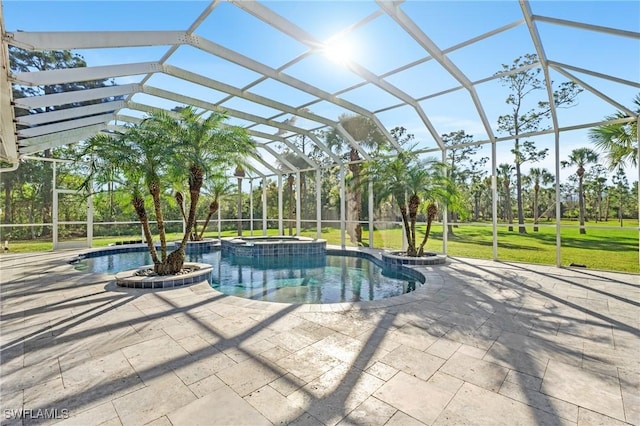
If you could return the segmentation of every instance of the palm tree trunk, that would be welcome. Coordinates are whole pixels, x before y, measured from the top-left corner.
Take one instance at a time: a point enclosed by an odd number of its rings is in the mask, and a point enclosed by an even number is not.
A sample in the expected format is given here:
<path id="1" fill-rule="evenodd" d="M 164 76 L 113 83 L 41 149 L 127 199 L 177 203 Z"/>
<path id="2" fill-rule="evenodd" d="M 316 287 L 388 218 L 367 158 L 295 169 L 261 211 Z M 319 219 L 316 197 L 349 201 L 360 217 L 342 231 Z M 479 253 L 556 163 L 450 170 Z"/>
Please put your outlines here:
<path id="1" fill-rule="evenodd" d="M 181 240 L 180 248 L 184 249 L 196 218 L 197 205 L 203 181 L 203 171 L 197 167 L 192 167 L 190 170 L 189 186 L 190 198 L 190 205 L 188 218 L 186 226 L 186 231 L 182 241 Z"/>
<path id="2" fill-rule="evenodd" d="M 196 216 L 197 206 L 201 189 L 203 182 L 204 171 L 196 166 L 191 166 L 189 172 L 189 182 L 190 204 L 188 218 L 184 235 L 179 247 L 168 256 L 166 262 L 163 262 L 161 275 L 176 274 L 181 270 L 186 258 L 185 253 L 185 247 L 192 231 Z"/>
<path id="3" fill-rule="evenodd" d="M 411 240 L 413 244 L 413 248 L 415 249 L 416 237 L 416 230 L 415 230 L 417 219 L 417 214 L 420 202 L 418 195 L 412 194 L 409 199 L 409 214 L 410 224 Z"/>
<path id="4" fill-rule="evenodd" d="M 619 204 L 618 213 L 620 225 L 620 227 L 623 227 L 623 208 L 622 197 L 619 197 Z"/>
<path id="5" fill-rule="evenodd" d="M 436 204 L 430 204 L 427 208 L 427 224 L 424 237 L 419 247 L 417 255 L 422 257 L 424 253 L 424 248 L 427 242 L 430 235 L 431 226 L 433 221 L 437 215 L 438 211 Z"/>
<path id="6" fill-rule="evenodd" d="M 480 201 L 478 196 L 476 195 L 474 195 L 474 210 L 473 219 L 475 222 L 479 221 L 480 209 Z"/>
<path id="7" fill-rule="evenodd" d="M 242 218 L 242 178 L 239 177 L 237 180 L 238 182 L 238 195 L 237 208 L 238 212 L 237 213 L 238 217 L 237 222 L 237 230 L 238 236 L 242 236 L 243 227 Z"/>
<path id="8" fill-rule="evenodd" d="M 511 203 L 510 196 L 510 189 L 508 185 L 505 185 L 505 217 L 509 225 L 508 229 L 509 231 L 513 231 L 512 220 Z"/>
<path id="9" fill-rule="evenodd" d="M 538 232 L 538 202 L 539 188 L 535 187 L 537 188 L 534 188 L 534 198 L 533 211 L 534 223 L 533 230 L 534 232 Z"/>
<path id="10" fill-rule="evenodd" d="M 451 210 L 447 210 L 447 232 L 448 238 L 451 238 L 455 237 L 455 236 L 453 228 L 453 224 L 454 218 L 453 213 Z"/>
<path id="11" fill-rule="evenodd" d="M 415 256 L 415 245 L 413 240 L 412 240 L 410 224 L 407 213 L 407 208 L 403 202 L 400 206 L 401 215 L 403 223 L 405 230 L 405 234 L 407 238 L 407 256 Z"/>
<path id="12" fill-rule="evenodd" d="M 362 195 L 360 181 L 360 176 L 361 168 L 360 163 L 350 163 L 349 167 L 352 174 L 352 183 L 351 187 L 352 195 L 352 204 L 353 202 L 352 211 L 352 219 L 356 222 L 354 230 L 355 238 L 357 244 L 362 243 L 362 229 L 360 223 L 361 215 Z M 350 161 L 359 161 L 360 159 L 359 153 L 355 149 L 351 149 L 350 154 Z"/>
<path id="13" fill-rule="evenodd" d="M 580 176 L 578 180 L 579 204 L 579 218 L 580 230 L 580 234 L 586 234 L 585 223 L 585 210 L 584 201 L 583 180 Z"/>
<path id="14" fill-rule="evenodd" d="M 526 229 L 524 225 L 524 215 L 522 191 L 522 176 L 520 168 L 520 162 L 516 162 L 516 187 L 517 207 L 519 230 L 518 232 L 521 234 L 526 234 Z"/>
<path id="15" fill-rule="evenodd" d="M 161 263 L 157 255 L 153 242 L 153 238 L 151 233 L 149 224 L 148 219 L 144 205 L 144 199 L 139 196 L 134 196 L 132 199 L 132 205 L 142 225 L 143 231 L 150 255 L 154 264 L 154 272 L 157 266 Z"/>
<path id="16" fill-rule="evenodd" d="M 161 247 L 161 261 L 164 262 L 167 257 L 166 234 L 160 199 L 160 190 L 159 183 L 156 181 L 149 183 L 148 190 L 152 196 L 154 207 L 156 217 L 159 236 Z"/>
<path id="17" fill-rule="evenodd" d="M 200 234 L 198 238 L 200 241 L 203 240 L 204 234 L 205 231 L 210 221 L 210 220 L 217 211 L 219 207 L 219 204 L 217 200 L 215 200 L 210 204 L 209 211 L 207 217 Z"/>
<path id="18" fill-rule="evenodd" d="M 288 228 L 288 232 L 289 236 L 293 236 L 293 188 L 294 178 L 291 174 L 287 180 L 289 197 L 288 210 L 288 215 L 289 219 L 288 224 L 289 224 Z"/>

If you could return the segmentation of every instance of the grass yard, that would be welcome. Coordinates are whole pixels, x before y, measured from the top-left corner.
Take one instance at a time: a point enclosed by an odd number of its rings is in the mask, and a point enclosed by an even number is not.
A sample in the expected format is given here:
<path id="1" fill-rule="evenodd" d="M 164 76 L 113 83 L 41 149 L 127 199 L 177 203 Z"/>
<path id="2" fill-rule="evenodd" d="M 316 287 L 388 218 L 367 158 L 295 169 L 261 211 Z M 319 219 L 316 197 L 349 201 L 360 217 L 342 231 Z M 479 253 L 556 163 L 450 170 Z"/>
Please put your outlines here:
<path id="1" fill-rule="evenodd" d="M 638 231 L 634 229 L 616 229 L 615 226 L 591 225 L 587 227 L 587 234 L 579 235 L 579 229 L 574 223 L 562 224 L 561 233 L 561 264 L 566 267 L 573 263 L 583 265 L 592 269 L 611 270 L 640 273 Z M 538 232 L 533 232 L 532 225 L 526 225 L 527 234 L 519 234 L 516 224 L 513 231 L 508 231 L 507 225 L 498 227 L 497 255 L 499 260 L 544 264 L 556 264 L 556 236 L 555 225 L 540 226 Z M 465 224 L 453 228 L 454 236 L 448 238 L 448 256 L 482 258 L 493 258 L 492 230 L 490 226 Z M 401 248 L 402 237 L 399 228 L 394 230 L 376 231 L 374 235 L 374 245 L 391 248 Z M 442 252 L 442 225 L 433 226 L 426 248 L 433 251 Z M 425 225 L 417 227 L 418 241 L 424 236 Z M 637 226 L 637 221 L 628 223 L 629 227 Z"/>
<path id="2" fill-rule="evenodd" d="M 609 270 L 640 273 L 638 246 L 639 242 L 637 229 L 638 221 L 627 220 L 623 229 L 616 227 L 616 222 L 611 221 L 604 224 L 587 223 L 587 233 L 581 235 L 575 221 L 562 222 L 561 237 L 561 265 L 579 264 L 591 269 Z M 533 232 L 531 223 L 526 225 L 527 234 L 519 234 L 515 224 L 512 232 L 505 226 L 498 226 L 498 260 L 543 264 L 556 264 L 556 239 L 554 224 L 545 223 L 540 225 L 538 232 Z M 448 239 L 448 255 L 455 257 L 492 258 L 493 252 L 491 227 L 486 224 L 465 224 L 453 228 L 454 235 Z M 397 227 L 392 229 L 374 230 L 374 246 L 389 249 L 401 249 L 403 236 L 401 228 Z M 48 241 L 10 241 L 10 252 L 52 251 L 52 243 Z M 430 251 L 442 252 L 442 224 L 437 224 L 432 227 L 431 235 L 426 247 Z M 95 237 L 93 243 L 94 247 L 106 246 L 117 242 L 141 238 L 137 235 L 129 237 Z M 322 231 L 322 237 L 330 244 L 340 245 L 340 229 L 325 227 Z M 315 229 L 302 229 L 301 235 L 316 237 Z M 418 241 L 423 237 L 426 225 L 417 225 Z M 177 241 L 183 236 L 177 233 L 168 234 L 168 241 Z M 224 231 L 221 236 L 236 236 L 236 231 Z M 366 227 L 363 231 L 363 241 L 368 242 L 369 236 Z M 268 229 L 268 235 L 278 235 L 278 229 Z M 213 231 L 204 235 L 217 238 L 217 232 Z M 254 231 L 254 235 L 261 235 L 261 229 Z M 245 231 L 244 235 L 249 235 L 249 231 Z M 289 232 L 285 226 L 285 234 Z"/>

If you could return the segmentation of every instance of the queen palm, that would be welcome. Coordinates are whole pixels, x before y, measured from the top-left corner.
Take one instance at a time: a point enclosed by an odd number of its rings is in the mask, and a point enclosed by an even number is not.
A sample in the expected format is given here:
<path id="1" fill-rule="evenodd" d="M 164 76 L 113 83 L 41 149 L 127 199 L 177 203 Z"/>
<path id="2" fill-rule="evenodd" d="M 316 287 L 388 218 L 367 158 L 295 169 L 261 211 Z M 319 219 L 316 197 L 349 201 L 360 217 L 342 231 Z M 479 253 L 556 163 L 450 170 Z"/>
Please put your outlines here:
<path id="1" fill-rule="evenodd" d="M 331 148 L 342 152 L 348 145 L 349 149 L 347 156 L 349 163 L 348 165 L 351 176 L 349 182 L 348 201 L 347 205 L 349 210 L 349 219 L 356 223 L 351 233 L 352 242 L 362 244 L 362 231 L 360 223 L 361 216 L 362 196 L 362 190 L 361 179 L 362 167 L 360 154 L 357 149 L 349 144 L 340 133 L 335 130 L 331 130 L 326 134 L 327 144 Z M 339 122 L 346 131 L 362 148 L 373 149 L 378 149 L 386 145 L 387 141 L 374 122 L 369 118 L 364 116 L 343 114 L 339 118 Z"/>
<path id="2" fill-rule="evenodd" d="M 594 151 L 588 148 L 583 147 L 583 148 L 574 149 L 569 156 L 569 161 L 561 161 L 562 167 L 577 166 L 576 174 L 578 178 L 579 214 L 580 228 L 580 234 L 586 234 L 585 226 L 585 211 L 583 179 L 585 172 L 585 166 L 592 163 L 596 163 L 598 160 L 598 154 Z"/>
<path id="3" fill-rule="evenodd" d="M 84 153 L 100 159 L 92 169 L 89 179 L 104 172 L 106 167 L 117 167 L 132 189 L 132 203 L 142 224 L 148 248 L 154 263 L 154 271 L 160 275 L 174 274 L 180 271 L 185 259 L 184 249 L 194 226 L 199 196 L 207 171 L 225 168 L 238 158 L 251 152 L 253 144 L 243 129 L 222 126 L 227 115 L 215 112 L 204 118 L 192 107 L 186 107 L 176 115 L 162 111 L 153 113 L 149 118 L 117 135 L 99 135 L 89 139 Z M 163 185 L 170 187 L 174 179 L 187 180 L 189 190 L 189 208 L 184 234 L 179 246 L 176 250 L 167 255 L 166 237 L 160 197 Z M 157 255 L 153 242 L 141 189 L 141 182 L 145 185 L 153 200 L 162 254 Z"/>
<path id="4" fill-rule="evenodd" d="M 610 169 L 613 170 L 621 166 L 624 167 L 629 163 L 635 167 L 638 163 L 638 142 L 637 120 L 628 123 L 606 124 L 590 130 L 589 137 L 598 150 L 605 153 Z M 619 111 L 613 115 L 605 117 L 608 120 L 614 120 L 628 117 L 622 112 Z M 633 100 L 636 114 L 640 114 L 640 93 Z"/>
<path id="5" fill-rule="evenodd" d="M 430 234 L 431 225 L 438 212 L 438 206 L 451 203 L 457 195 L 455 184 L 447 177 L 444 164 L 431 159 L 421 161 L 416 154 L 409 151 L 405 151 L 393 157 L 383 157 L 367 162 L 364 176 L 372 180 L 377 205 L 392 197 L 400 211 L 407 242 L 406 255 L 411 257 L 422 256 Z M 416 233 L 416 226 L 418 214 L 422 207 L 426 210 L 427 227 L 422 242 L 418 245 Z"/>
<path id="6" fill-rule="evenodd" d="M 538 221 L 539 217 L 538 204 L 541 185 L 548 185 L 552 183 L 555 179 L 553 175 L 547 170 L 543 168 L 531 168 L 526 178 L 527 181 L 533 184 L 534 197 L 533 198 L 533 214 L 534 222 L 533 231 L 538 233 Z"/>

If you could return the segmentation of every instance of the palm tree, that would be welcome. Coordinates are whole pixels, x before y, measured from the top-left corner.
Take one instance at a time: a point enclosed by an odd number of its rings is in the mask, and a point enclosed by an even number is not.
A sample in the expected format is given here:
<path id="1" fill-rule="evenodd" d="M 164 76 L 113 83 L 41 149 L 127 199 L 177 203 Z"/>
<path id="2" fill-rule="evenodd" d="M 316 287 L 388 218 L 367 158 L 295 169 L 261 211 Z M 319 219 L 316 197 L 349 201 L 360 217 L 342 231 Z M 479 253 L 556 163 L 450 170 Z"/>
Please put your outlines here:
<path id="1" fill-rule="evenodd" d="M 237 206 L 237 230 L 238 236 L 242 236 L 243 227 L 242 218 L 242 180 L 246 175 L 244 169 L 241 165 L 237 165 L 234 174 L 237 178 L 238 195 Z"/>
<path id="2" fill-rule="evenodd" d="M 289 173 L 286 180 L 288 197 L 288 224 L 289 235 L 293 235 L 294 211 L 294 205 L 295 201 L 294 192 L 294 187 L 296 175 L 287 164 L 289 164 L 298 170 L 303 169 L 310 165 L 299 155 L 287 148 L 284 148 L 278 161 L 278 168 L 285 173 Z M 299 173 L 300 185 L 300 194 L 295 195 L 300 197 L 301 202 L 304 201 L 304 195 L 306 191 L 306 181 L 304 173 Z M 300 206 L 302 210 L 304 207 Z"/>
<path id="3" fill-rule="evenodd" d="M 139 124 L 130 127 L 120 134 L 112 135 L 101 134 L 89 139 L 83 155 L 91 155 L 96 160 L 84 185 L 88 185 L 92 178 L 106 175 L 107 169 L 115 167 L 119 170 L 131 191 L 133 205 L 142 224 L 148 248 L 154 263 L 154 272 L 160 275 L 175 274 L 181 270 L 185 259 L 184 250 L 195 223 L 196 211 L 200 193 L 207 170 L 226 167 L 239 158 L 248 155 L 253 149 L 254 144 L 243 129 L 232 127 L 222 127 L 226 115 L 215 112 L 203 119 L 193 107 L 186 107 L 176 116 L 167 112 L 156 112 Z M 178 248 L 167 256 L 166 237 L 160 197 L 164 180 L 169 187 L 175 178 L 188 182 L 190 204 L 186 222 L 185 232 Z M 153 201 L 162 253 L 158 256 L 154 246 L 145 206 L 142 185 L 146 187 Z"/>
<path id="4" fill-rule="evenodd" d="M 405 151 L 393 157 L 382 157 L 367 162 L 364 176 L 372 179 L 374 192 L 377 196 L 376 203 L 380 204 L 392 197 L 400 211 L 407 241 L 407 248 L 406 255 L 411 257 L 422 256 L 424 249 L 429 237 L 432 222 L 436 218 L 438 211 L 438 206 L 451 203 L 457 195 L 457 190 L 454 183 L 447 175 L 445 165 L 432 159 L 421 161 L 416 154 L 409 151 Z M 416 226 L 418 214 L 422 207 L 426 210 L 427 227 L 422 242 L 418 245 L 416 235 Z"/>
<path id="5" fill-rule="evenodd" d="M 225 176 L 221 175 L 211 175 L 205 183 L 205 189 L 211 199 L 208 209 L 207 217 L 199 235 L 198 234 L 196 240 L 201 241 L 203 240 L 206 229 L 212 217 L 218 212 L 221 198 L 232 191 L 232 184 L 230 184 Z M 194 227 L 195 229 L 195 222 Z"/>
<path id="6" fill-rule="evenodd" d="M 164 223 L 160 202 L 161 180 L 167 176 L 166 162 L 162 160 L 167 156 L 171 156 L 175 147 L 172 143 L 156 143 L 148 125 L 148 119 L 139 124 L 128 128 L 123 132 L 110 135 L 101 133 L 87 140 L 85 148 L 80 152 L 80 157 L 85 159 L 88 155 L 93 159 L 89 174 L 82 185 L 87 191 L 91 191 L 90 186 L 92 182 L 102 188 L 116 176 L 121 176 L 120 182 L 125 191 L 131 194 L 131 203 L 141 223 L 143 231 L 150 255 L 154 265 L 160 265 L 166 261 L 167 251 Z M 144 198 L 144 187 L 151 196 L 156 216 L 157 228 L 161 243 L 161 251 L 159 256 L 154 245 Z"/>
<path id="7" fill-rule="evenodd" d="M 621 166 L 624 167 L 629 163 L 634 166 L 638 165 L 638 142 L 637 120 L 628 123 L 608 124 L 603 125 L 590 130 L 589 137 L 598 150 L 606 154 L 607 161 L 611 170 L 613 170 Z M 628 117 L 622 112 L 618 111 L 613 115 L 605 117 L 608 120 L 614 120 Z M 640 114 L 640 93 L 633 100 L 636 114 Z"/>
<path id="8" fill-rule="evenodd" d="M 361 158 L 357 149 L 349 144 L 336 130 L 331 130 L 326 134 L 327 144 L 330 148 L 342 151 L 349 145 L 349 150 L 347 156 L 349 163 L 348 167 L 351 174 L 347 197 L 348 218 L 351 222 L 355 222 L 355 226 L 349 226 L 348 230 L 353 243 L 362 244 L 362 231 L 360 223 L 361 216 L 362 196 L 361 174 L 362 170 Z M 388 142 L 376 125 L 370 118 L 364 116 L 343 114 L 339 118 L 339 122 L 346 131 L 362 148 L 375 149 L 385 146 Z"/>
<path id="9" fill-rule="evenodd" d="M 289 236 L 293 236 L 293 225 L 294 203 L 294 191 L 293 187 L 295 182 L 295 177 L 293 173 L 290 173 L 287 178 L 288 198 L 288 213 L 289 223 L 288 230 Z"/>
<path id="10" fill-rule="evenodd" d="M 552 183 L 555 179 L 554 175 L 547 170 L 543 168 L 531 168 L 526 180 L 533 184 L 534 197 L 533 202 L 533 214 L 534 222 L 533 231 L 538 233 L 538 221 L 539 217 L 538 204 L 540 190 L 542 185 L 548 185 Z"/>
<path id="11" fill-rule="evenodd" d="M 213 112 L 203 119 L 194 107 L 187 107 L 180 111 L 178 120 L 165 113 L 158 114 L 158 130 L 165 133 L 176 141 L 178 155 L 171 158 L 173 170 L 188 170 L 188 182 L 190 198 L 190 204 L 185 233 L 179 247 L 168 256 L 166 270 L 169 275 L 180 271 L 185 259 L 184 249 L 189 238 L 189 234 L 194 227 L 198 201 L 207 170 L 214 169 L 218 167 L 228 166 L 241 160 L 253 150 L 254 145 L 243 128 L 229 126 L 223 126 L 222 122 L 228 118 L 225 113 Z"/>
<path id="12" fill-rule="evenodd" d="M 501 182 L 504 189 L 504 215 L 507 220 L 509 225 L 508 230 L 513 232 L 513 213 L 511 207 L 511 191 L 510 184 L 511 186 L 512 173 L 514 168 L 511 164 L 503 163 L 498 166 L 497 172 L 499 181 Z"/>
<path id="13" fill-rule="evenodd" d="M 580 226 L 580 234 L 586 234 L 586 229 L 584 228 L 585 222 L 585 207 L 584 198 L 583 177 L 585 173 L 585 167 L 587 164 L 596 163 L 598 160 L 598 154 L 594 151 L 588 148 L 582 148 L 573 149 L 569 157 L 569 161 L 561 161 L 562 167 L 577 166 L 576 174 L 578 178 L 579 216 Z"/>

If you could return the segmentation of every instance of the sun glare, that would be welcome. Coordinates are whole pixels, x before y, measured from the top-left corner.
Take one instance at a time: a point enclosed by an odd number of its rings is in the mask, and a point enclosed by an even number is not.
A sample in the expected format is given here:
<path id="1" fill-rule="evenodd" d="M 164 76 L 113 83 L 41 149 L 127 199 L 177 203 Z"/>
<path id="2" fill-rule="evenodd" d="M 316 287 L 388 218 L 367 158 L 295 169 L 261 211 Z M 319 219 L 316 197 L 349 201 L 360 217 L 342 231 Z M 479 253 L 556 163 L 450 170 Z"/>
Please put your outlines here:
<path id="1" fill-rule="evenodd" d="M 353 50 L 351 44 L 343 40 L 340 40 L 327 44 L 323 50 L 325 55 L 331 60 L 339 64 L 344 65 L 348 64 L 352 57 Z"/>

